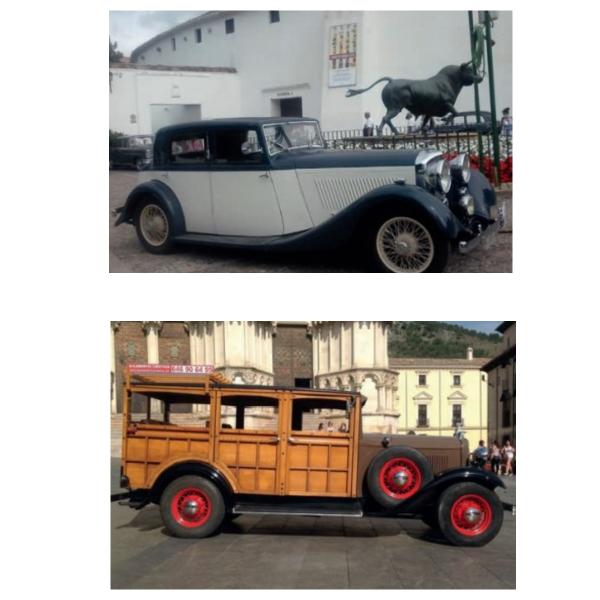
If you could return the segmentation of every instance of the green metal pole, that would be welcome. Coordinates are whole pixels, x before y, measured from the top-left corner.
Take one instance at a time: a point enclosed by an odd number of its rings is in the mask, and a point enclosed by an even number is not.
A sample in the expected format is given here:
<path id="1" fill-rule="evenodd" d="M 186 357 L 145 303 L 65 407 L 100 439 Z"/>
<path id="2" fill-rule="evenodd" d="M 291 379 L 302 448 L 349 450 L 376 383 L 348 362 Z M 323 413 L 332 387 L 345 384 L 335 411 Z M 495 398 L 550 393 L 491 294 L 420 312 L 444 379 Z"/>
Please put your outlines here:
<path id="1" fill-rule="evenodd" d="M 494 77 L 492 47 L 491 28 L 491 21 L 489 11 L 485 11 L 485 18 L 486 44 L 488 64 L 488 70 L 490 94 L 491 117 L 492 121 L 493 155 L 495 178 L 495 184 L 499 183 L 500 160 L 499 139 L 497 124 L 495 94 Z"/>
<path id="2" fill-rule="evenodd" d="M 473 11 L 469 11 L 468 10 L 470 43 L 471 49 L 472 64 L 474 64 L 475 58 L 475 42 L 473 34 L 473 28 L 474 24 L 473 19 Z M 478 125 L 481 121 L 480 106 L 478 83 L 474 82 L 474 92 L 475 102 L 476 118 Z M 482 136 L 480 131 L 477 132 L 478 144 L 479 167 L 482 168 L 483 160 L 483 151 Z"/>

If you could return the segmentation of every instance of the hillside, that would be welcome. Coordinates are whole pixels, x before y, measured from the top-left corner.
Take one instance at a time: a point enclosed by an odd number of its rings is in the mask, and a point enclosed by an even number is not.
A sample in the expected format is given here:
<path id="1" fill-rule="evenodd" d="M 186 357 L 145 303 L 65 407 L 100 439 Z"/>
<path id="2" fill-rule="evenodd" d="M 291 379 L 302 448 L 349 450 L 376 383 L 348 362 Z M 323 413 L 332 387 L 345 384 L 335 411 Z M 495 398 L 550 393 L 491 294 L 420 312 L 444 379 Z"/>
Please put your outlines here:
<path id="1" fill-rule="evenodd" d="M 389 357 L 465 358 L 467 347 L 473 347 L 475 357 L 492 357 L 500 352 L 502 337 L 497 334 L 486 334 L 464 328 L 460 326 L 436 321 L 422 322 L 393 322 L 389 337 Z"/>

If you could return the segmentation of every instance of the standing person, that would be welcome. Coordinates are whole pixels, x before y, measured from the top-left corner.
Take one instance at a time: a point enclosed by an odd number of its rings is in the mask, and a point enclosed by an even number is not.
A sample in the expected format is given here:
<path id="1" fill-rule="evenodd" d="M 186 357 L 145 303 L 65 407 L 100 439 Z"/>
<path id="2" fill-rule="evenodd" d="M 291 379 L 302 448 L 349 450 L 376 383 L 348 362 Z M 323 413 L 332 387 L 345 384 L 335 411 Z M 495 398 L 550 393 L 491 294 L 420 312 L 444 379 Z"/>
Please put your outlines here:
<path id="1" fill-rule="evenodd" d="M 497 440 L 494 440 L 491 447 L 491 463 L 492 469 L 495 474 L 499 474 L 501 462 L 501 450 L 498 444 Z"/>
<path id="2" fill-rule="evenodd" d="M 503 109 L 502 114 L 503 115 L 500 122 L 500 134 L 503 136 L 512 136 L 512 117 L 510 114 L 510 108 L 506 107 L 508 108 Z"/>
<path id="3" fill-rule="evenodd" d="M 502 454 L 504 458 L 505 462 L 505 474 L 509 477 L 513 475 L 512 468 L 512 463 L 515 454 L 515 450 L 511 443 L 509 439 L 507 439 L 504 444 L 502 450 Z"/>
<path id="4" fill-rule="evenodd" d="M 332 421 L 328 421 L 327 427 L 327 431 L 330 432 L 334 432 L 334 426 Z"/>
<path id="5" fill-rule="evenodd" d="M 374 130 L 374 123 L 371 117 L 370 112 L 365 112 L 364 115 L 365 121 L 363 125 L 363 137 L 372 137 Z"/>
<path id="6" fill-rule="evenodd" d="M 319 422 L 317 431 L 322 431 L 324 430 L 324 426 L 323 422 Z"/>
<path id="7" fill-rule="evenodd" d="M 481 467 L 479 468 L 484 468 L 488 458 L 488 453 L 489 455 L 488 449 L 485 445 L 484 440 L 480 440 L 478 446 L 475 450 L 473 454 L 474 458 L 473 461 L 475 465 Z"/>

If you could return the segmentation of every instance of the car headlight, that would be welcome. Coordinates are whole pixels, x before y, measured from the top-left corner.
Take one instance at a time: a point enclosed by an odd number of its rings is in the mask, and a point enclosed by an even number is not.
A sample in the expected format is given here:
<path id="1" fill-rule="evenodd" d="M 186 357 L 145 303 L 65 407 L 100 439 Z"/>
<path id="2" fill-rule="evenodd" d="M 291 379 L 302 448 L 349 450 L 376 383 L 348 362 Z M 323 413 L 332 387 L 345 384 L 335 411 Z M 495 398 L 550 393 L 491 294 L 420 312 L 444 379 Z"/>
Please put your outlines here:
<path id="1" fill-rule="evenodd" d="M 450 163 L 452 176 L 457 180 L 459 184 L 466 184 L 469 182 L 471 174 L 470 165 L 470 159 L 467 153 L 463 153 L 456 156 Z"/>
<path id="2" fill-rule="evenodd" d="M 458 202 L 459 204 L 467 214 L 467 215 L 472 216 L 475 211 L 475 205 L 473 196 L 469 194 L 465 194 L 461 196 Z"/>
<path id="3" fill-rule="evenodd" d="M 451 179 L 451 173 L 449 163 L 443 159 L 436 162 L 433 166 L 433 171 L 435 183 L 436 187 L 445 194 L 450 190 L 452 182 Z"/>

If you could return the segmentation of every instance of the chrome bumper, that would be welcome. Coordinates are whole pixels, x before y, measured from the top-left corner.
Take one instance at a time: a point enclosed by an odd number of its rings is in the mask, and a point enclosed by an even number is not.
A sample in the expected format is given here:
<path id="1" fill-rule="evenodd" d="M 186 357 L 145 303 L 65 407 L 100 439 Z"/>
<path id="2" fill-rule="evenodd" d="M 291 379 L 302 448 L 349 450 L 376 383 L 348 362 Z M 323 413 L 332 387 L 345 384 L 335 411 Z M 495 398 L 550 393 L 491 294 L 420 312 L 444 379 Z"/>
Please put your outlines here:
<path id="1" fill-rule="evenodd" d="M 498 231 L 502 230 L 504 228 L 506 221 L 506 208 L 505 203 L 502 203 L 497 206 L 497 213 L 495 222 L 491 224 L 478 236 L 468 241 L 460 241 L 458 245 L 458 252 L 461 254 L 468 254 L 475 248 L 482 244 L 489 244 Z"/>

